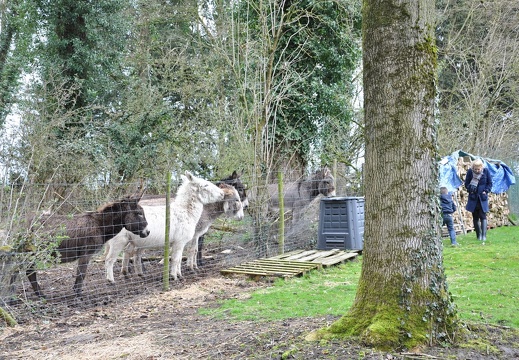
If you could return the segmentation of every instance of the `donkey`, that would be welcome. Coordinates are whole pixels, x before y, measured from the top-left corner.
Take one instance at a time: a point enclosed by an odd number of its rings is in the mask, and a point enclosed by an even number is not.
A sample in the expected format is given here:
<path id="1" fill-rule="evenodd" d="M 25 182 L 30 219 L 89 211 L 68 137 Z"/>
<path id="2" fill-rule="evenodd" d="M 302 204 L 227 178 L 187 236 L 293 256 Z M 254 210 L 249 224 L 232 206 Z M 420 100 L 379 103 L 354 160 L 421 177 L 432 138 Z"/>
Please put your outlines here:
<path id="1" fill-rule="evenodd" d="M 248 199 L 245 186 L 242 182 L 240 178 L 241 174 L 240 176 L 236 171 L 232 171 L 234 172 L 228 177 L 221 180 L 219 181 L 230 185 L 231 185 L 238 191 L 243 208 L 244 209 L 246 209 L 249 205 Z"/>
<path id="2" fill-rule="evenodd" d="M 242 204 L 244 210 L 248 208 L 249 204 L 248 198 L 245 185 L 241 182 L 240 175 L 236 171 L 232 171 L 234 172 L 228 177 L 221 180 L 221 182 L 232 185 L 238 192 L 240 196 L 240 200 Z M 196 267 L 203 266 L 203 260 L 202 253 L 203 249 L 204 239 L 205 232 L 199 237 L 198 242 L 198 247 L 196 257 Z M 193 251 L 193 249 L 190 250 Z"/>
<path id="3" fill-rule="evenodd" d="M 335 196 L 335 190 L 334 179 L 329 168 L 325 167 L 319 170 L 318 170 L 306 179 L 290 183 L 284 188 L 284 205 L 287 210 L 291 210 L 293 214 L 299 209 L 303 208 L 315 199 L 318 195 L 329 196 Z M 279 211 L 278 186 L 277 184 L 272 184 L 268 187 L 270 198 L 269 209 L 272 211 Z"/>
<path id="4" fill-rule="evenodd" d="M 148 225 L 142 208 L 138 203 L 142 195 L 134 196 L 127 196 L 120 200 L 103 205 L 97 211 L 80 214 L 71 217 L 67 215 L 46 215 L 32 221 L 31 230 L 36 234 L 40 234 L 50 239 L 58 239 L 58 244 L 52 255 L 59 258 L 59 262 L 64 263 L 78 260 L 77 273 L 73 289 L 77 297 L 81 296 L 83 282 L 86 275 L 88 265 L 92 256 L 100 250 L 106 242 L 119 233 L 123 228 L 143 239 L 149 235 Z M 26 274 L 36 295 L 41 298 L 45 297 L 37 281 L 36 273 L 33 262 L 26 270 Z"/>
<path id="5" fill-rule="evenodd" d="M 176 280 L 182 276 L 181 267 L 182 253 L 186 244 L 194 237 L 196 225 L 202 214 L 205 205 L 223 200 L 225 194 L 222 189 L 208 181 L 193 176 L 190 172 L 186 171 L 185 176 L 182 174 L 182 182 L 171 205 L 170 231 L 169 238 L 171 249 L 171 276 Z M 108 281 L 114 283 L 113 272 L 113 265 L 119 252 L 130 242 L 132 247 L 136 249 L 143 248 L 160 248 L 164 247 L 165 211 L 165 205 L 142 205 L 148 219 L 152 233 L 147 239 L 143 240 L 124 230 L 110 241 L 108 253 L 105 259 L 105 268 Z M 137 265 L 140 266 L 140 260 Z"/>
<path id="6" fill-rule="evenodd" d="M 198 269 L 198 264 L 201 264 L 203 239 L 205 235 L 214 221 L 222 215 L 238 220 L 242 220 L 244 216 L 244 207 L 243 203 L 240 199 L 241 197 L 238 190 L 233 186 L 222 183 L 219 186 L 225 191 L 226 197 L 223 202 L 214 203 L 204 207 L 203 213 L 196 227 L 195 234 L 192 240 L 188 243 L 187 252 L 187 265 L 190 270 L 194 272 L 194 268 Z M 245 196 L 245 201 L 248 201 Z"/>
<path id="7" fill-rule="evenodd" d="M 233 186 L 222 183 L 217 184 L 224 192 L 224 200 L 204 205 L 202 214 L 196 226 L 194 235 L 190 242 L 186 244 L 187 260 L 187 265 L 190 270 L 194 272 L 197 267 L 198 239 L 207 232 L 214 221 L 222 215 L 239 220 L 243 219 L 244 215 L 243 208 L 238 191 Z M 126 276 L 129 272 L 128 270 L 129 259 L 132 255 L 136 272 L 141 277 L 143 273 L 142 264 L 142 251 L 150 246 L 149 241 L 140 241 L 144 246 L 140 247 L 133 241 L 130 240 L 124 251 L 121 273 Z M 114 254 L 111 254 L 111 263 L 107 268 L 107 279 L 109 275 L 109 270 L 113 268 Z M 164 247 L 164 237 L 162 237 L 160 243 L 157 244 L 158 249 Z M 122 240 L 115 248 L 116 251 L 124 246 Z M 164 207 L 162 206 L 160 211 L 164 212 Z M 147 211 L 146 206 L 144 205 L 145 211 Z M 111 275 L 113 279 L 113 269 Z M 118 252 L 115 252 L 116 257 Z"/>

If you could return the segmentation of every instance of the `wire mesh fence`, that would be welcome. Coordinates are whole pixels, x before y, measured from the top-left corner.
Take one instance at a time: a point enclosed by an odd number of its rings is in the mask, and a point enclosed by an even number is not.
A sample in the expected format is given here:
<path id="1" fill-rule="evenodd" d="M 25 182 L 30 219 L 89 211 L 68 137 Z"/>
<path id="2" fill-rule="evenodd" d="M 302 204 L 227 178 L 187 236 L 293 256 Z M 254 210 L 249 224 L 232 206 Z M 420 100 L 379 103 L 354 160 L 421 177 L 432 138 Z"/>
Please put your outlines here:
<path id="1" fill-rule="evenodd" d="M 113 224 L 122 222 L 113 214 L 103 212 L 107 205 L 116 203 L 139 188 L 142 184 L 121 184 L 110 186 L 99 186 L 95 184 L 73 184 L 19 185 L 15 184 L 3 186 L 0 196 L 0 305 L 21 322 L 33 316 L 56 318 L 69 315 L 84 308 L 130 303 L 137 296 L 163 291 L 163 262 L 164 248 L 159 246 L 147 247 L 145 237 L 139 242 L 128 241 L 115 255 L 109 253 L 111 240 L 104 244 L 119 229 Z M 311 249 L 316 248 L 320 199 L 327 195 L 358 196 L 359 188 L 346 179 L 333 179 L 328 169 L 326 174 L 316 172 L 304 177 L 288 174 L 287 178 L 299 180 L 283 181 L 284 203 L 284 231 L 280 237 L 280 206 L 277 193 L 278 183 L 272 182 L 254 186 L 254 180 L 245 173 L 239 179 L 239 185 L 231 175 L 226 182 L 245 191 L 246 199 L 241 192 L 240 200 L 246 205 L 243 218 L 238 219 L 219 209 L 212 208 L 210 227 L 203 237 L 203 244 L 196 252 L 194 272 L 187 263 L 188 255 L 185 250 L 181 265 L 182 279 L 169 281 L 169 287 L 173 291 L 212 274 L 247 261 L 263 258 L 298 249 Z M 165 209 L 164 194 L 149 195 L 140 201 L 149 224 L 164 220 L 160 210 Z M 102 214 L 103 226 L 111 229 L 79 229 L 79 223 L 72 220 L 91 215 Z M 45 217 L 58 217 L 62 222 L 49 224 L 44 231 L 34 226 L 34 214 Z M 26 275 L 35 271 L 44 298 L 38 297 Z M 93 244 L 82 242 L 83 237 L 65 230 L 67 225 L 81 232 L 94 232 L 86 236 Z M 174 198 L 181 183 L 180 179 L 173 184 L 171 193 Z M 60 245 L 67 242 L 68 250 L 55 256 Z M 77 281 L 83 277 L 81 296 L 77 296 Z M 100 244 L 98 233 L 106 234 Z M 113 282 L 108 276 L 113 271 Z M 79 267 L 86 262 L 87 268 Z M 70 256 L 71 262 L 63 256 Z"/>
<path id="2" fill-rule="evenodd" d="M 519 216 L 519 187 L 516 183 L 516 185 L 510 187 L 508 191 L 510 212 L 514 214 L 516 215 L 514 216 Z M 506 163 L 510 164 L 510 168 L 513 170 L 514 174 L 517 174 L 519 170 L 519 163 L 516 161 L 511 160 Z"/>

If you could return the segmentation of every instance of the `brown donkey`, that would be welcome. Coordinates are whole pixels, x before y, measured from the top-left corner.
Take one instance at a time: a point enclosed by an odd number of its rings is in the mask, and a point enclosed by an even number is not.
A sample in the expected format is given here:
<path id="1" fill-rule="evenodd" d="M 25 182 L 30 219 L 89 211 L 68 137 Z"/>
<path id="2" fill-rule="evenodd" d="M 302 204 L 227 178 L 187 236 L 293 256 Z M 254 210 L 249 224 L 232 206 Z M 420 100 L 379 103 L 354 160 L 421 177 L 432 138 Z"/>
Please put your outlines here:
<path id="1" fill-rule="evenodd" d="M 52 255 L 58 257 L 61 264 L 78 260 L 77 273 L 73 289 L 77 297 L 81 295 L 83 281 L 86 275 L 88 264 L 93 255 L 100 251 L 104 244 L 116 235 L 124 228 L 141 237 L 145 237 L 149 235 L 148 225 L 142 208 L 138 203 L 142 194 L 135 196 L 127 196 L 120 200 L 103 205 L 96 211 L 71 216 L 65 215 L 51 215 L 39 217 L 32 224 L 32 231 L 44 237 L 48 237 L 49 242 L 58 240 L 58 244 Z M 44 296 L 38 283 L 34 264 L 25 270 L 35 293 L 39 298 Z"/>

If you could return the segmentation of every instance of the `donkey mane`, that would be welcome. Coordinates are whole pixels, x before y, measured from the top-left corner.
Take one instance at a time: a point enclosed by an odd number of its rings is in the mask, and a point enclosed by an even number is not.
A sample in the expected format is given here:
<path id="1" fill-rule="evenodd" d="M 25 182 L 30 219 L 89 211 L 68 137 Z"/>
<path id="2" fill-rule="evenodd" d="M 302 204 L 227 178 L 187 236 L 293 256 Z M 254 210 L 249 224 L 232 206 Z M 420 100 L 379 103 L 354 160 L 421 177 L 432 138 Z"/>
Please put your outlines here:
<path id="1" fill-rule="evenodd" d="M 172 212 L 177 211 L 182 211 L 189 215 L 189 217 L 199 217 L 201 212 L 202 212 L 203 206 L 198 200 L 198 193 L 191 187 L 187 181 L 183 181 L 179 188 L 177 190 L 176 195 L 172 204 Z"/>

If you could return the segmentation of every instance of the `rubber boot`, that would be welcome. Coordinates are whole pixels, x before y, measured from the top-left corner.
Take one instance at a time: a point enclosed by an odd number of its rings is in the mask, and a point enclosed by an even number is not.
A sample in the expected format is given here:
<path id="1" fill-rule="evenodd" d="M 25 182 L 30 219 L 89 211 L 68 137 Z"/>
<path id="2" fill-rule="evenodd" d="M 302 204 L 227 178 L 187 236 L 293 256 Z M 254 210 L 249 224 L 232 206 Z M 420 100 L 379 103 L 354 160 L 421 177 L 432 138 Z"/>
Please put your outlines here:
<path id="1" fill-rule="evenodd" d="M 481 239 L 482 241 L 486 241 L 487 225 L 487 219 L 482 219 L 481 234 Z"/>
<path id="2" fill-rule="evenodd" d="M 475 230 L 477 237 L 478 240 L 481 240 L 482 238 L 481 230 L 480 226 L 479 219 L 473 219 L 474 230 Z"/>

